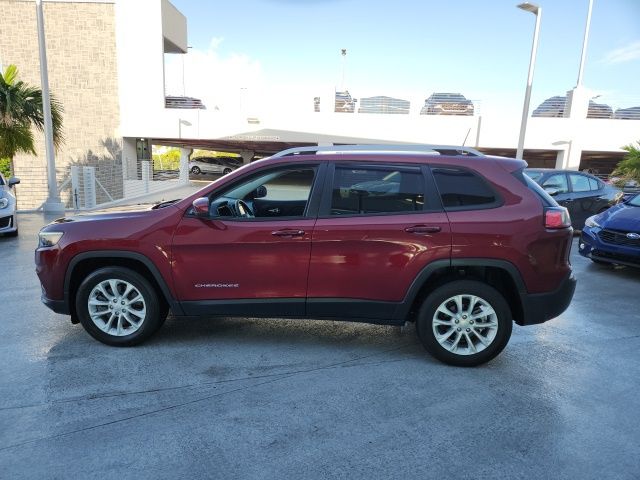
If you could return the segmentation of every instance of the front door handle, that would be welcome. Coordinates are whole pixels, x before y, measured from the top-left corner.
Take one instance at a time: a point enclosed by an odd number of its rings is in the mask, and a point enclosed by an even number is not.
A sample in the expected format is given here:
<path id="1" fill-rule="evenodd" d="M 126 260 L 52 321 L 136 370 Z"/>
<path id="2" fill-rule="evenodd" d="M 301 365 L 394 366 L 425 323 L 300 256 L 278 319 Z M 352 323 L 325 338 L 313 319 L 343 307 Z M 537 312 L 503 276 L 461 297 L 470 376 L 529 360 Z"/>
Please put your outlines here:
<path id="1" fill-rule="evenodd" d="M 271 234 L 275 236 L 292 238 L 293 237 L 299 237 L 304 235 L 306 231 L 302 230 L 288 229 L 285 229 L 281 230 L 273 231 Z"/>
<path id="2" fill-rule="evenodd" d="M 436 233 L 441 231 L 441 227 L 437 226 L 417 225 L 405 228 L 406 233 L 425 234 Z"/>

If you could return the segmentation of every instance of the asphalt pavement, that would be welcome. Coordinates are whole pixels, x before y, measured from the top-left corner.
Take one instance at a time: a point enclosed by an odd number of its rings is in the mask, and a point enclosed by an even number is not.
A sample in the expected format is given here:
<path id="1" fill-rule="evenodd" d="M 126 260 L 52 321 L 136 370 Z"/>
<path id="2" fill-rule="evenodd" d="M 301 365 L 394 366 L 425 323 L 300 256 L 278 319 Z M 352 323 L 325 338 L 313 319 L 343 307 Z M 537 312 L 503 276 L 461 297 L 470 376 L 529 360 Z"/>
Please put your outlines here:
<path id="1" fill-rule="evenodd" d="M 541 326 L 516 327 L 504 353 L 487 365 L 471 369 L 448 367 L 431 358 L 418 342 L 413 327 L 405 328 L 336 322 L 249 319 L 169 318 L 161 331 L 143 346 L 122 349 L 99 344 L 64 316 L 53 313 L 40 303 L 40 286 L 32 265 L 37 231 L 47 220 L 40 214 L 21 214 L 19 238 L 0 238 L 0 478 L 134 478 L 138 479 L 215 478 L 282 479 L 295 478 L 552 479 L 638 479 L 640 475 L 640 269 L 600 267 L 579 256 L 574 244 L 572 260 L 579 283 L 572 305 L 562 316 Z"/>

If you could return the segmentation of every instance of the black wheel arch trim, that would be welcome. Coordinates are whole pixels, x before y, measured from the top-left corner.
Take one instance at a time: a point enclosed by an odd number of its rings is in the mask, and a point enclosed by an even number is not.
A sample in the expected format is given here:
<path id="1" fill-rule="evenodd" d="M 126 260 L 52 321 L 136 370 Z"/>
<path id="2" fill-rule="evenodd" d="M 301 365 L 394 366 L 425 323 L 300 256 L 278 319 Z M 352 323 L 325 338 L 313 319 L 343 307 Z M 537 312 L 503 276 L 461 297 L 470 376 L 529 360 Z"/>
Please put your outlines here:
<path id="1" fill-rule="evenodd" d="M 142 254 L 135 252 L 120 250 L 99 250 L 95 251 L 83 252 L 74 256 L 69 263 L 65 274 L 63 295 L 64 293 L 64 301 L 66 305 L 71 306 L 70 297 L 70 285 L 73 272 L 77 265 L 84 260 L 99 258 L 114 258 L 135 260 L 141 262 L 149 271 L 160 288 L 162 294 L 169 305 L 172 312 L 176 315 L 184 315 L 181 305 L 173 296 L 164 279 L 155 265 L 149 258 Z"/>
<path id="2" fill-rule="evenodd" d="M 425 266 L 415 278 L 410 286 L 404 299 L 397 307 L 394 316 L 397 319 L 406 319 L 420 291 L 424 285 L 435 272 L 442 269 L 454 269 L 457 267 L 493 267 L 505 270 L 513 280 L 519 293 L 519 302 L 524 303 L 523 298 L 528 295 L 527 289 L 520 273 L 515 265 L 508 261 L 504 260 L 485 258 L 456 258 L 454 259 L 442 259 L 434 261 Z"/>

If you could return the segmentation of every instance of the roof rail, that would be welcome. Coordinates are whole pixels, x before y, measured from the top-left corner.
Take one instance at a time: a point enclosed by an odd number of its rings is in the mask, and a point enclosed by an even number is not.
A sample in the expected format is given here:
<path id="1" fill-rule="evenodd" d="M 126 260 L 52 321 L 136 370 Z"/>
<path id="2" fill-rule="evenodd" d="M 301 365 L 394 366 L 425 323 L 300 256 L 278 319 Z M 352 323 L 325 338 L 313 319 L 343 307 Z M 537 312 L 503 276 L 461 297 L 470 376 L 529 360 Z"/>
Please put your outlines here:
<path id="1" fill-rule="evenodd" d="M 474 148 L 462 146 L 422 144 L 401 144 L 397 145 L 389 144 L 358 144 L 356 145 L 309 146 L 292 148 L 276 153 L 270 157 L 273 158 L 297 155 L 312 154 L 335 154 L 356 152 L 365 153 L 395 152 L 410 153 L 416 153 L 457 156 L 461 155 L 468 156 L 484 156 L 484 154 Z"/>

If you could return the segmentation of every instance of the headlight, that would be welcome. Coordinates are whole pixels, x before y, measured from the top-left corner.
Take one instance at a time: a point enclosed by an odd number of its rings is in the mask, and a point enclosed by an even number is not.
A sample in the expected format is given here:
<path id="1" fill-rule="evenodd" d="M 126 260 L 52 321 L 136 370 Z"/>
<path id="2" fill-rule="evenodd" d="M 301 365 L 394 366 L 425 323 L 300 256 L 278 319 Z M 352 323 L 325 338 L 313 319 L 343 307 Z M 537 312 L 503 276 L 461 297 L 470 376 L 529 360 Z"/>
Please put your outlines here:
<path id="1" fill-rule="evenodd" d="M 9 203 L 9 200 L 6 198 L 0 198 L 0 209 L 3 209 L 7 207 Z"/>
<path id="2" fill-rule="evenodd" d="M 597 215 L 593 215 L 595 216 L 588 217 L 585 222 L 585 226 L 593 228 L 594 227 L 601 227 L 601 226 L 596 220 Z"/>
<path id="3" fill-rule="evenodd" d="M 38 248 L 46 247 L 51 247 L 56 245 L 63 236 L 63 232 L 56 232 L 48 231 L 46 232 L 39 232 L 39 243 Z"/>

